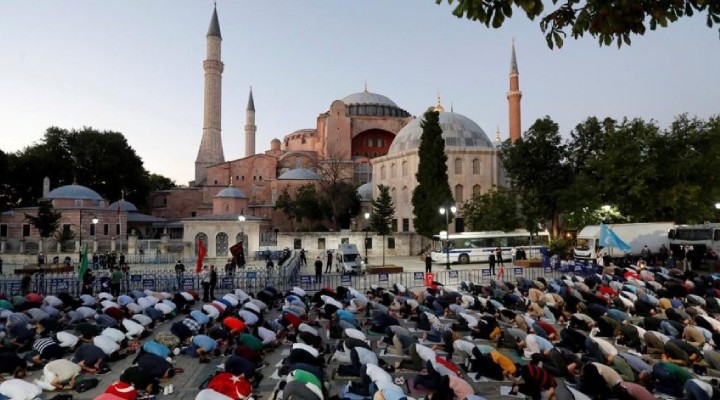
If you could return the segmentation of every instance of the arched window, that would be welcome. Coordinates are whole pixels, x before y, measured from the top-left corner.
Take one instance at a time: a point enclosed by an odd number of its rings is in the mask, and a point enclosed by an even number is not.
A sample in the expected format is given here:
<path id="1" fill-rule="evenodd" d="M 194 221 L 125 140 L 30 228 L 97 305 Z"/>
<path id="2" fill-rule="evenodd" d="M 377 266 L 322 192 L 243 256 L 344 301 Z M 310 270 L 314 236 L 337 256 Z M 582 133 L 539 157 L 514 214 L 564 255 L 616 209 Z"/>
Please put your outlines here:
<path id="1" fill-rule="evenodd" d="M 407 187 L 403 187 L 402 192 L 402 200 L 403 204 L 407 204 L 409 201 L 409 191 Z"/>
<path id="2" fill-rule="evenodd" d="M 455 165 L 455 174 L 459 174 L 458 175 L 463 173 L 463 160 L 460 158 L 456 158 L 454 163 Z"/>
<path id="3" fill-rule="evenodd" d="M 396 188 L 393 187 L 391 190 L 391 199 L 392 199 L 394 204 L 397 204 L 397 197 Z"/>
<path id="4" fill-rule="evenodd" d="M 201 232 L 195 236 L 194 244 L 195 250 L 195 255 L 199 254 L 198 253 L 199 247 L 199 242 L 202 241 L 206 249 L 207 249 L 208 242 L 208 238 L 206 234 Z"/>
<path id="5" fill-rule="evenodd" d="M 221 232 L 216 235 L 216 257 L 226 257 L 228 254 L 228 236 L 225 232 Z"/>
<path id="6" fill-rule="evenodd" d="M 404 177 L 408 175 L 408 165 L 407 161 L 403 161 L 402 164 L 402 168 L 401 166 L 402 172 L 402 176 Z"/>
<path id="7" fill-rule="evenodd" d="M 481 186 L 478 184 L 477 184 L 473 186 L 473 197 L 478 196 L 481 194 Z"/>
<path id="8" fill-rule="evenodd" d="M 386 178 L 386 170 L 385 166 L 381 166 L 380 172 L 381 178 L 381 180 L 385 180 Z"/>
<path id="9" fill-rule="evenodd" d="M 230 210 L 230 204 L 226 203 L 225 205 L 224 203 L 224 210 L 225 212 L 229 212 Z"/>
<path id="10" fill-rule="evenodd" d="M 456 203 L 460 203 L 464 202 L 463 194 L 463 190 L 464 190 L 462 185 L 456 185 L 455 188 L 455 201 Z"/>
<path id="11" fill-rule="evenodd" d="M 472 171 L 473 175 L 479 175 L 480 173 L 480 160 L 478 159 L 473 159 L 472 164 Z"/>
<path id="12" fill-rule="evenodd" d="M 391 164 L 390 171 L 390 178 L 395 178 L 396 176 L 396 166 L 395 164 Z"/>

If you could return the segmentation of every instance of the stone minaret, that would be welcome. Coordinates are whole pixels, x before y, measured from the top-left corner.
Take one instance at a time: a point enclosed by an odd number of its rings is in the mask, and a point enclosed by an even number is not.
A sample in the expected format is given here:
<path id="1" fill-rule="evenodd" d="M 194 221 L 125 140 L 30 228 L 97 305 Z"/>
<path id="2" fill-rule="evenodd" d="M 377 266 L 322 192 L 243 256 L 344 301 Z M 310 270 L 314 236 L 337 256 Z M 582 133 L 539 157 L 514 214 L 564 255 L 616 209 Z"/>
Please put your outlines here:
<path id="1" fill-rule="evenodd" d="M 509 135 L 510 139 L 513 143 L 521 137 L 521 101 L 522 93 L 519 87 L 519 76 L 515 48 L 513 39 L 511 61 L 511 68 L 509 77 L 510 83 L 509 93 L 508 91 L 507 96 L 509 104 Z"/>
<path id="2" fill-rule="evenodd" d="M 255 124 L 255 109 L 253 95 L 251 86 L 250 90 L 248 102 L 246 110 L 245 140 L 245 157 L 249 157 L 255 155 L 255 142 L 256 132 L 257 128 Z"/>
<path id="3" fill-rule="evenodd" d="M 49 177 L 46 176 L 43 180 L 43 193 L 42 197 L 45 199 L 50 191 L 50 181 Z"/>
<path id="4" fill-rule="evenodd" d="M 221 105 L 222 73 L 224 69 L 224 65 L 221 60 L 221 35 L 216 8 L 213 13 L 209 28 L 206 36 L 207 42 L 207 57 L 203 64 L 205 73 L 203 134 L 195 165 L 195 185 L 202 185 L 206 183 L 206 167 L 224 162 L 224 156 L 221 133 Z"/>

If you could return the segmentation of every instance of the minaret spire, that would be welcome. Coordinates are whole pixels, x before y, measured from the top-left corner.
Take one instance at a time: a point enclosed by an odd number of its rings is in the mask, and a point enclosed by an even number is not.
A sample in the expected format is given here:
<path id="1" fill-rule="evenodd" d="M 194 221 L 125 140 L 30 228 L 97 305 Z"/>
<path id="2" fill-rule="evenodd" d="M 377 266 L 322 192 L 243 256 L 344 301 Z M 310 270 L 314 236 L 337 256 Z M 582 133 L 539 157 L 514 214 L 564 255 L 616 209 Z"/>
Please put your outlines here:
<path id="1" fill-rule="evenodd" d="M 249 157 L 255 155 L 255 144 L 256 134 L 257 128 L 255 124 L 255 108 L 252 87 L 250 89 L 248 103 L 246 110 L 245 138 L 245 157 Z"/>
<path id="2" fill-rule="evenodd" d="M 521 103 L 522 93 L 519 87 L 519 77 L 517 60 L 515 48 L 515 42 L 513 38 L 511 53 L 511 62 L 509 80 L 509 90 L 507 94 L 507 98 L 509 103 L 509 127 L 508 131 L 510 139 L 513 143 L 521 137 Z"/>
<path id="3" fill-rule="evenodd" d="M 437 104 L 434 108 L 434 111 L 439 112 L 444 112 L 444 109 L 442 105 L 441 104 L 441 98 L 438 89 L 437 94 Z"/>
<path id="4" fill-rule="evenodd" d="M 205 72 L 203 134 L 195 165 L 195 176 L 194 185 L 206 185 L 207 167 L 224 162 L 224 156 L 221 132 L 221 108 L 222 74 L 224 66 L 221 60 L 221 44 L 222 40 L 217 12 L 215 7 L 206 37 L 207 47 L 207 56 L 203 63 L 203 67 Z"/>

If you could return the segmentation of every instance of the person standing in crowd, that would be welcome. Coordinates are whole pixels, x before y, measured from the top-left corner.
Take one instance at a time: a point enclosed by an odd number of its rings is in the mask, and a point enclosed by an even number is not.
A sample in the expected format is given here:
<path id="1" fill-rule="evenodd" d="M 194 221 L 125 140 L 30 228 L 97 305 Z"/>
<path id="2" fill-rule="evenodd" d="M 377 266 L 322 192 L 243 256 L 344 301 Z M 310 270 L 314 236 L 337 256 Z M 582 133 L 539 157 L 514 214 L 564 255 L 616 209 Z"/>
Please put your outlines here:
<path id="1" fill-rule="evenodd" d="M 502 268 L 504 267 L 502 249 L 499 247 L 498 246 L 495 253 L 496 259 L 496 263 Z"/>
<path id="2" fill-rule="evenodd" d="M 179 289 L 182 289 L 182 281 L 185 270 L 185 267 L 181 260 L 178 260 L 174 267 L 177 280 L 177 284 Z"/>
<path id="3" fill-rule="evenodd" d="M 97 253 L 93 253 L 92 257 L 92 261 L 93 269 L 96 270 L 99 268 L 99 257 Z"/>
<path id="4" fill-rule="evenodd" d="M 315 272 L 316 282 L 320 282 L 322 274 L 322 267 L 323 267 L 321 258 L 318 256 L 314 264 L 315 268 Z"/>
<path id="5" fill-rule="evenodd" d="M 213 264 L 210 267 L 210 280 L 209 291 L 210 299 L 214 299 L 215 298 L 214 293 L 214 291 L 217 285 L 218 278 L 216 269 Z"/>
<path id="6" fill-rule="evenodd" d="M 430 253 L 431 252 L 427 252 L 426 251 L 424 260 L 425 262 L 425 272 L 428 273 L 432 273 L 432 259 Z"/>
<path id="7" fill-rule="evenodd" d="M 123 276 L 123 273 L 119 269 L 115 267 L 111 267 L 111 280 L 110 284 L 111 294 L 116 297 L 120 295 L 120 288 Z"/>
<path id="8" fill-rule="evenodd" d="M 333 259 L 333 254 L 331 250 L 327 250 L 327 261 L 325 271 L 325 273 L 330 273 Z"/>
<path id="9" fill-rule="evenodd" d="M 233 267 L 232 266 L 232 258 L 229 258 L 226 263 L 224 267 L 226 276 L 232 276 L 233 272 L 232 271 Z"/>
<path id="10" fill-rule="evenodd" d="M 202 301 L 205 302 L 209 302 L 210 279 L 210 272 L 207 266 L 204 266 L 202 271 L 201 274 L 201 283 L 203 290 L 203 296 Z"/>
<path id="11" fill-rule="evenodd" d="M 495 256 L 495 253 L 491 251 L 488 257 L 488 261 L 489 265 L 490 273 L 491 276 L 495 276 L 496 254 Z"/>
<path id="12" fill-rule="evenodd" d="M 83 276 L 83 278 L 81 294 L 85 294 L 92 295 L 93 290 L 93 286 L 95 278 L 90 269 L 88 269 Z"/>
<path id="13" fill-rule="evenodd" d="M 300 253 L 300 266 L 307 266 L 307 262 L 305 250 L 301 248 Z"/>
<path id="14" fill-rule="evenodd" d="M 271 260 L 273 259 L 268 258 L 266 262 L 266 269 L 268 274 L 272 271 L 274 267 L 274 262 Z"/>
<path id="15" fill-rule="evenodd" d="M 31 274 L 28 272 L 26 272 L 21 280 L 20 289 L 21 295 L 23 296 L 27 295 L 30 291 L 30 289 L 32 278 Z"/>
<path id="16" fill-rule="evenodd" d="M 0 259 L 0 275 L 4 274 L 3 273 L 3 269 L 2 271 L 3 265 L 3 260 L 1 256 Z"/>

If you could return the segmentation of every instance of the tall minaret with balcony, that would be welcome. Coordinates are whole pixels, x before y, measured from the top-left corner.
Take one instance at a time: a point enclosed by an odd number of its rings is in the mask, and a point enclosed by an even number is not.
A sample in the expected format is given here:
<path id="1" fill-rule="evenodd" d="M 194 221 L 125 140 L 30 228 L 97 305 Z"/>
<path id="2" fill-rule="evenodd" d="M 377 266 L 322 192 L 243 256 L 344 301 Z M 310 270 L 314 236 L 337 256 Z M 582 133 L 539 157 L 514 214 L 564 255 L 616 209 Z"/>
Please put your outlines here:
<path id="1" fill-rule="evenodd" d="M 255 108 L 252 90 L 252 86 L 250 90 L 248 102 L 246 110 L 245 140 L 245 157 L 249 157 L 255 155 L 255 142 L 256 132 L 257 128 L 255 124 Z"/>
<path id="2" fill-rule="evenodd" d="M 519 87 L 519 75 L 515 49 L 515 44 L 513 39 L 512 47 L 511 62 L 511 66 L 509 78 L 510 83 L 509 92 L 507 93 L 507 97 L 509 104 L 509 138 L 513 143 L 521 137 L 521 103 L 522 93 Z"/>
<path id="3" fill-rule="evenodd" d="M 221 128 L 222 74 L 224 69 L 224 65 L 221 60 L 221 44 L 222 40 L 216 7 L 215 7 L 206 37 L 207 43 L 207 57 L 202 64 L 205 72 L 203 134 L 195 165 L 195 185 L 202 185 L 206 183 L 206 170 L 209 166 L 224 162 L 224 155 L 222 143 Z"/>

